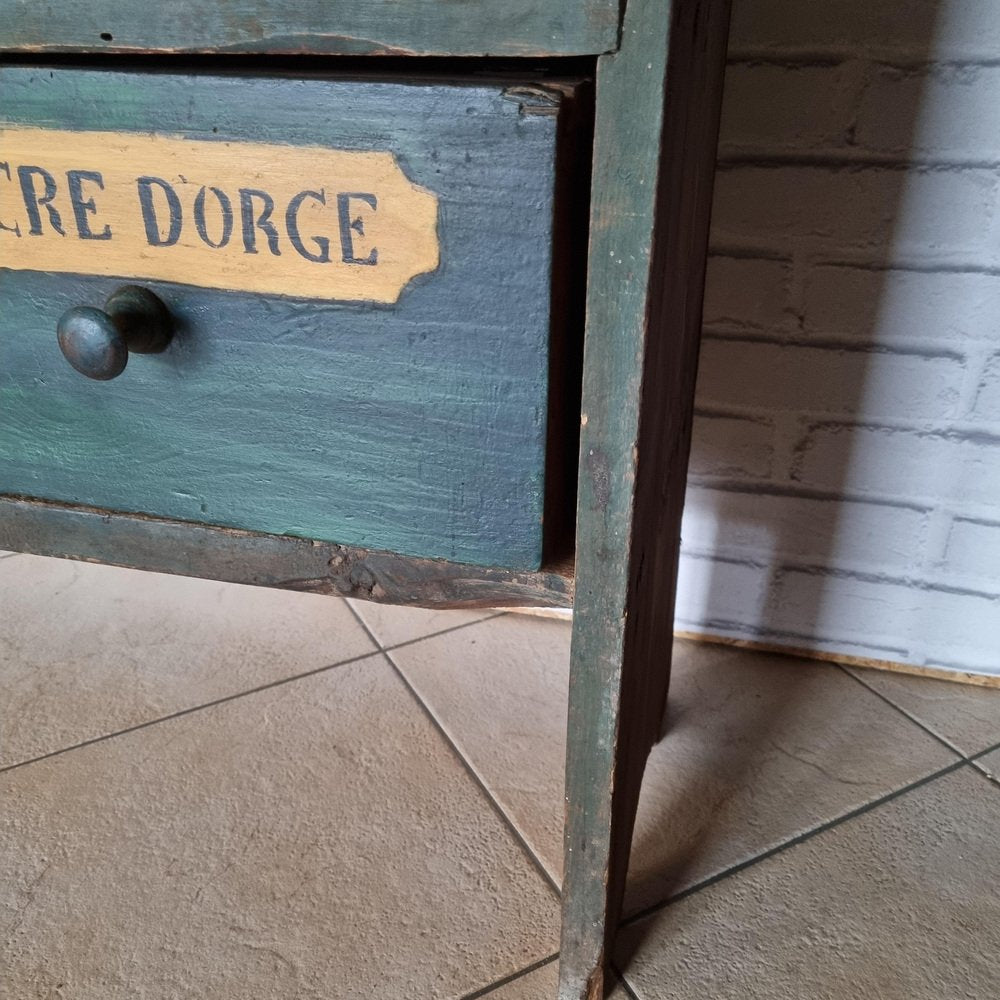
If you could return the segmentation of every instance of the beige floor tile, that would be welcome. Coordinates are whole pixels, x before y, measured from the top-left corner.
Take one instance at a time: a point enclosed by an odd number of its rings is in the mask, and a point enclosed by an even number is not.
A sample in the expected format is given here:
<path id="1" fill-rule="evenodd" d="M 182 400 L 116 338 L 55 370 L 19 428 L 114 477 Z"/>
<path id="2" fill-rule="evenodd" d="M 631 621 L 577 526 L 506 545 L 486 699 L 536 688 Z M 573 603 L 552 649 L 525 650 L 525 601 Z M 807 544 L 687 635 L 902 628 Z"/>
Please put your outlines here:
<path id="1" fill-rule="evenodd" d="M 646 775 L 635 836 L 628 907 L 641 908 L 949 764 L 956 756 L 834 665 L 679 640 L 670 700 L 670 733 L 653 751 Z M 507 616 L 411 645 L 392 654 L 555 877 L 561 872 L 563 769 L 570 630 L 565 624 Z"/>
<path id="2" fill-rule="evenodd" d="M 570 627 L 563 622 L 519 616 L 505 616 L 409 645 L 392 653 L 393 658 L 414 685 L 515 822 L 554 878 L 561 878 L 566 706 Z"/>
<path id="3" fill-rule="evenodd" d="M 341 599 L 181 578 L 25 555 L 0 562 L 0 739 L 0 766 L 5 766 L 281 678 L 371 652 L 375 647 Z"/>
<path id="4" fill-rule="evenodd" d="M 76 1000 L 245 1000 L 337 1000 L 459 997 L 553 953 L 558 939 L 558 901 L 384 659 L 372 658 L 0 774 L 0 969 L 0 998 L 58 997 Z"/>
<path id="5" fill-rule="evenodd" d="M 717 1000 L 946 1000 L 994 998 L 1000 978 L 1000 894 L 994 873 L 1000 870 L 1000 791 L 967 766 L 702 890 L 627 930 L 620 945 L 627 978 L 642 1000 L 676 1000 L 705 996 Z"/>
<path id="6" fill-rule="evenodd" d="M 391 646 L 482 620 L 497 615 L 497 611 L 488 609 L 467 611 L 452 609 L 440 610 L 384 605 L 373 602 L 350 599 L 348 601 L 383 646 Z"/>
<path id="7" fill-rule="evenodd" d="M 906 675 L 887 671 L 851 668 L 852 673 L 956 747 L 964 754 L 972 755 L 1000 742 L 1000 690 Z"/>
<path id="8" fill-rule="evenodd" d="M 647 767 L 634 842 L 629 891 L 629 906 L 641 908 L 730 867 L 951 764 L 954 754 L 834 666 L 814 661 L 693 642 L 678 642 L 669 708 L 667 737 L 652 751 Z"/>
<path id="9" fill-rule="evenodd" d="M 558 963 L 554 962 L 484 995 L 483 1000 L 556 1000 L 558 981 Z M 614 987 L 606 1000 L 629 1000 L 626 993 L 620 984 Z"/>

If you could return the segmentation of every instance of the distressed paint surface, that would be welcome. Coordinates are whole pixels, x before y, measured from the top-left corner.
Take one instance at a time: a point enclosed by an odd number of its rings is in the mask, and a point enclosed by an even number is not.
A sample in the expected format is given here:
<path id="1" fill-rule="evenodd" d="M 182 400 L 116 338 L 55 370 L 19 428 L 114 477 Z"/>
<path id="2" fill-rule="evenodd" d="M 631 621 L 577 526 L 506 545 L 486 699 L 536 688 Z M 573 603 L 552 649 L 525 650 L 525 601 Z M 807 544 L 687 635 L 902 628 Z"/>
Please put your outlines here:
<path id="1" fill-rule="evenodd" d="M 534 569 L 540 564 L 550 313 L 551 238 L 556 116 L 527 114 L 498 87 L 357 83 L 8 68 L 0 71 L 0 122 L 13 127 L 158 132 L 220 142 L 263 142 L 391 152 L 412 181 L 438 194 L 441 265 L 435 273 L 415 280 L 394 307 L 377 307 L 217 292 L 150 281 L 177 321 L 177 336 L 163 355 L 138 357 L 114 382 L 94 383 L 74 372 L 58 354 L 56 319 L 72 305 L 100 305 L 121 281 L 5 270 L 0 259 L 0 494 L 24 495 L 481 565 Z"/>
<path id="2" fill-rule="evenodd" d="M 300 0 L 292 5 L 284 0 L 189 0 L 180 12 L 174 4 L 121 3 L 116 0 L 64 0 L 57 4 L 37 4 L 14 0 L 0 0 L 0 49 L 39 51 L 112 51 L 261 52 L 418 55 L 565 55 L 598 53 L 614 48 L 618 33 L 619 0 L 459 0 Z"/>
<path id="3" fill-rule="evenodd" d="M 570 567 L 545 572 L 515 571 L 401 556 L 391 553 L 216 527 L 120 514 L 110 517 L 100 510 L 0 497 L 0 549 L 82 560 L 223 581 L 391 603 L 443 608 L 473 608 L 507 606 L 566 607 L 572 605 L 573 585 Z"/>
<path id="4" fill-rule="evenodd" d="M 599 59 L 591 243 L 584 372 L 576 589 L 568 724 L 563 928 L 560 955 L 560 1000 L 601 1000 L 614 978 L 605 974 L 620 913 L 641 781 L 648 752 L 660 733 L 670 667 L 675 579 L 690 435 L 712 183 L 729 10 L 729 0 L 629 0 L 620 52 Z"/>
<path id="5" fill-rule="evenodd" d="M 11 269 L 162 280 L 209 288 L 332 300 L 394 303 L 414 276 L 435 270 L 439 262 L 436 195 L 409 182 L 391 152 L 344 150 L 262 143 L 203 141 L 162 135 L 99 131 L 69 132 L 51 129 L 0 129 L 0 262 Z"/>

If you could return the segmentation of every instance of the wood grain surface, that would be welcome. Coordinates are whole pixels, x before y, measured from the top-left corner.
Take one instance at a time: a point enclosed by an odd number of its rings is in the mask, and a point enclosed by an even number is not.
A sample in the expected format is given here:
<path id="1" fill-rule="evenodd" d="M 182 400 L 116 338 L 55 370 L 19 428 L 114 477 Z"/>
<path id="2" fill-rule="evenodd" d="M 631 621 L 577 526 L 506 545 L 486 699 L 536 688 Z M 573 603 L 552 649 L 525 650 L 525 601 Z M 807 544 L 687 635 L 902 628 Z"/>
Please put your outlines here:
<path id="1" fill-rule="evenodd" d="M 255 52 L 417 55 L 495 55 L 518 56 L 592 54 L 610 50 L 617 42 L 620 0 L 443 0 L 247 0 L 186 0 L 185 4 L 122 2 L 118 0 L 62 0 L 58 3 L 30 3 L 19 0 L 0 0 L 0 50 L 57 51 Z"/>
<path id="2" fill-rule="evenodd" d="M 534 570 L 541 562 L 552 259 L 553 187 L 559 93 L 481 85 L 403 84 L 18 68 L 0 69 L 0 123 L 7 127 L 159 134 L 209 142 L 246 142 L 390 152 L 413 183 L 437 193 L 441 266 L 411 283 L 396 305 L 385 307 L 210 291 L 150 281 L 177 321 L 177 335 L 163 355 L 136 357 L 113 382 L 93 383 L 73 371 L 58 353 L 54 329 L 61 313 L 75 305 L 100 306 L 119 280 L 7 269 L 0 258 L 0 492 L 476 564 Z"/>

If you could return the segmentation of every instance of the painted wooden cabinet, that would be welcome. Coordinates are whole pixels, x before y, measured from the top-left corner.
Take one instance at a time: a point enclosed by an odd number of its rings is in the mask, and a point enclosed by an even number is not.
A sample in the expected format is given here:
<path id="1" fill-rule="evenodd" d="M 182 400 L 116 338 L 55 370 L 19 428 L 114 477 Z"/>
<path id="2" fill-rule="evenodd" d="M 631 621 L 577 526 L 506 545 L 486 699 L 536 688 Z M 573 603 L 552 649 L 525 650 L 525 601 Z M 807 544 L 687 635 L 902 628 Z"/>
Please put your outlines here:
<path id="1" fill-rule="evenodd" d="M 642 768 L 659 730 L 667 684 L 672 611 L 728 6 L 727 0 L 509 0 L 302 1 L 193 0 L 176 10 L 103 1 L 42 7 L 0 0 L 0 547 L 243 582 L 427 606 L 574 605 L 561 998 L 594 1000 L 605 989 L 608 950 L 618 919 Z"/>

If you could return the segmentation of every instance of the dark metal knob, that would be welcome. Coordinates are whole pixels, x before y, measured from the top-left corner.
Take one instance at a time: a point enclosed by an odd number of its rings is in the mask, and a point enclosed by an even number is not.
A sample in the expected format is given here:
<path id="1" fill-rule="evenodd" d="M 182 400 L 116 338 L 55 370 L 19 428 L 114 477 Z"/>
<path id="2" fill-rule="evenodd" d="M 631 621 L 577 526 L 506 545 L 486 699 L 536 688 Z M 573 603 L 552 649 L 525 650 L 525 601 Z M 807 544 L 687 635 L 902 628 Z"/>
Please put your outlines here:
<path id="1" fill-rule="evenodd" d="M 172 319 L 164 303 L 152 292 L 139 286 L 125 286 L 115 291 L 108 299 L 104 310 L 83 306 L 70 309 L 58 320 L 57 331 L 59 346 L 67 361 L 83 375 L 96 380 L 110 380 L 120 375 L 127 365 L 129 353 L 159 353 L 167 347 L 173 334 Z"/>

